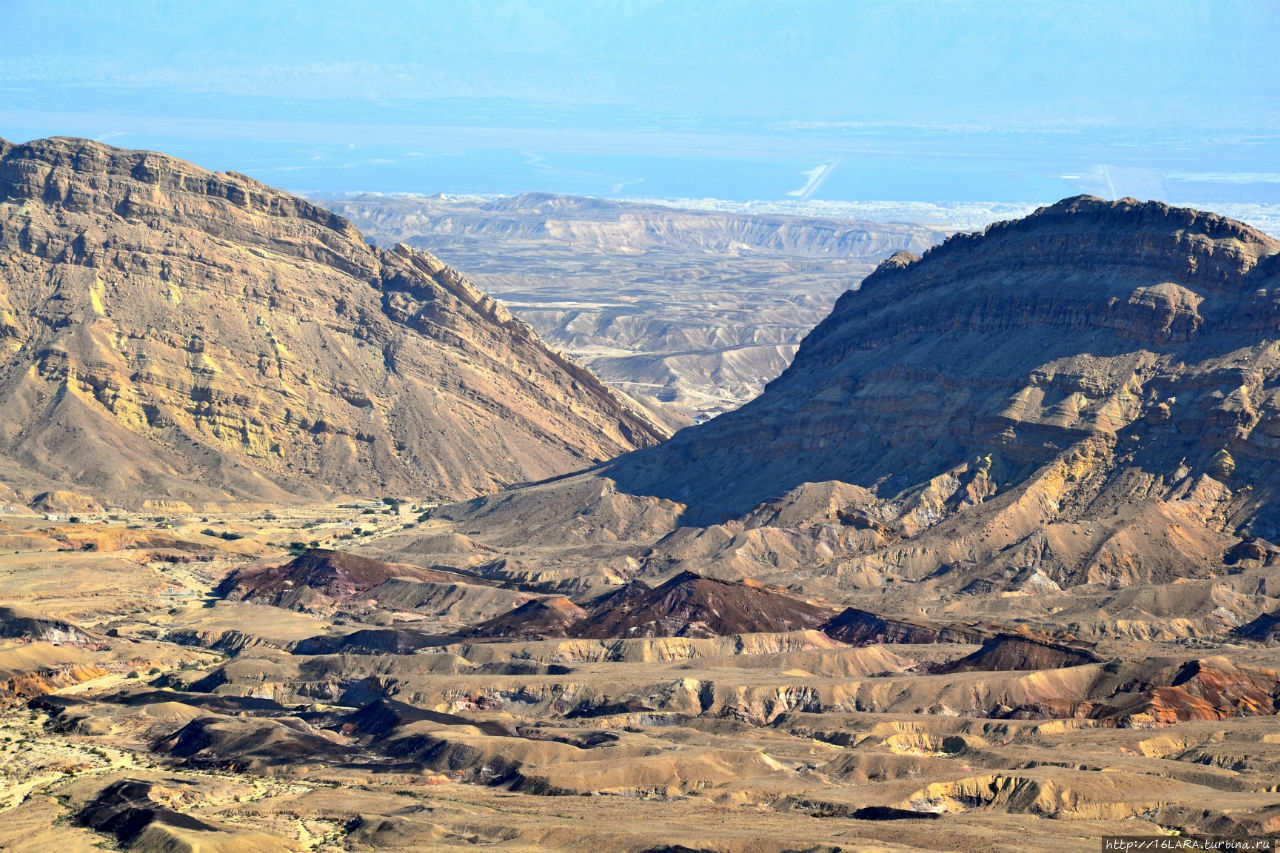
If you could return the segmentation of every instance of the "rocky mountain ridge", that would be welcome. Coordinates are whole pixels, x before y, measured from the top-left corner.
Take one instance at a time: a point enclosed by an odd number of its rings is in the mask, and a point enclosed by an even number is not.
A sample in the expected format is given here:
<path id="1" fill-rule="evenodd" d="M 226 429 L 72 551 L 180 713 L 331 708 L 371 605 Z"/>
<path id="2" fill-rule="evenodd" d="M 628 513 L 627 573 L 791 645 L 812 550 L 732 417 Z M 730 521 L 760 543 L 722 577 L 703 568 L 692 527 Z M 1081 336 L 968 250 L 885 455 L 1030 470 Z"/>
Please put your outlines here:
<path id="1" fill-rule="evenodd" d="M 401 246 L 387 252 L 369 245 L 350 223 L 331 212 L 235 173 L 213 173 L 164 155 L 118 149 L 84 140 L 57 138 L 0 147 L 0 330 L 7 354 L 0 382 L 0 478 L 25 491 L 67 488 L 111 502 L 179 505 L 237 500 L 286 501 L 342 494 L 408 493 L 457 499 L 568 471 L 659 440 L 666 434 L 583 368 L 546 348 L 531 329 L 436 258 Z"/>
<path id="2" fill-rule="evenodd" d="M 701 429 L 687 431 L 664 450 L 615 467 L 627 487 L 737 514 L 800 483 L 837 479 L 891 494 L 962 465 L 993 453 L 994 480 L 1015 483 L 1075 442 L 1098 437 L 1105 443 L 1140 421 L 1159 427 L 1167 407 L 1177 405 L 1172 436 L 1149 436 L 1142 449 L 1175 443 L 1209 473 L 1225 444 L 1247 453 L 1256 426 L 1255 446 L 1280 426 L 1266 380 L 1275 353 L 1256 345 L 1280 318 L 1280 293 L 1274 292 L 1274 264 L 1258 262 L 1280 250 L 1280 241 L 1218 216 L 1128 200 L 1112 204 L 1084 197 L 1062 202 L 1016 222 L 993 225 L 980 235 L 954 236 L 918 261 L 901 253 L 883 264 L 857 291 L 843 295 L 830 316 L 807 337 L 793 365 L 754 403 Z M 642 473 L 652 460 L 656 471 L 678 456 L 697 460 L 658 486 Z"/>

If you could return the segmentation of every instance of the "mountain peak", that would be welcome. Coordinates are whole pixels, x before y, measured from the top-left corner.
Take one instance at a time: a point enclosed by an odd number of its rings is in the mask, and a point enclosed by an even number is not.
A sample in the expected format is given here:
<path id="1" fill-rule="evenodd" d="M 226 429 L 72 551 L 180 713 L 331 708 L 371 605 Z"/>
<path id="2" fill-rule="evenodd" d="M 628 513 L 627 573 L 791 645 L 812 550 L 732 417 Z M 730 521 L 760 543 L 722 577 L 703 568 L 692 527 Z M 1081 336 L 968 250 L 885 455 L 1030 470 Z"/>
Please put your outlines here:
<path id="1" fill-rule="evenodd" d="M 956 233 L 924 253 L 928 272 L 944 272 L 943 263 L 980 258 L 986 263 L 991 252 L 1011 250 L 1020 252 L 1020 257 L 1008 259 L 1024 265 L 1055 266 L 1132 266 L 1134 261 L 1158 262 L 1172 275 L 1195 280 L 1210 287 L 1236 289 L 1246 286 L 1243 278 L 1262 258 L 1280 252 L 1280 241 L 1246 224 L 1214 213 L 1152 201 L 1142 202 L 1131 198 L 1109 201 L 1082 194 L 1039 209 L 1020 219 L 995 222 L 980 231 Z M 861 291 L 878 290 L 887 276 L 926 274 L 899 254 L 886 261 L 862 283 Z"/>
<path id="2" fill-rule="evenodd" d="M 122 149 L 86 139 L 67 137 L 53 137 L 0 148 L 0 194 L 13 199 L 38 199 L 75 209 L 108 211 L 127 218 L 148 212 L 140 196 L 169 194 L 198 195 L 224 200 L 249 214 L 302 219 L 329 229 L 346 239 L 361 241 L 360 232 L 347 220 L 312 203 L 235 172 L 213 172 L 171 156 L 151 151 Z M 72 174 L 96 176 L 91 185 L 76 181 L 77 193 L 69 196 Z"/>

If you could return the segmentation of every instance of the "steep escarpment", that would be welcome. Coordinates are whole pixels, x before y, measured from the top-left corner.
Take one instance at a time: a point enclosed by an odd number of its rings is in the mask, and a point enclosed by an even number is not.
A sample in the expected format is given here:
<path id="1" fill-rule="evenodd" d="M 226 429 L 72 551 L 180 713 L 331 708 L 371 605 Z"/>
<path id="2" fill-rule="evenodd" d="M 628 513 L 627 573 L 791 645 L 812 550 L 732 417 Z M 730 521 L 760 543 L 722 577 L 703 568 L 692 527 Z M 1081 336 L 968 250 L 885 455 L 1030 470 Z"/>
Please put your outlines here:
<path id="1" fill-rule="evenodd" d="M 87 633 L 79 627 L 64 620 L 45 618 L 40 615 L 9 606 L 0 606 L 0 638 L 14 638 L 29 642 L 38 642 L 86 647 L 94 647 L 100 644 L 101 640 Z"/>
<path id="2" fill-rule="evenodd" d="M 685 431 L 670 447 L 617 464 L 611 471 L 628 490 L 685 500 L 700 519 L 739 514 L 801 482 L 833 479 L 873 487 L 887 496 L 968 463 L 974 474 L 990 455 L 989 478 L 1000 485 L 1021 481 L 1071 445 L 1094 436 L 1109 441 L 1141 424 L 1148 429 L 1126 452 L 1142 452 L 1212 474 L 1217 453 L 1264 455 L 1280 422 L 1269 379 L 1276 366 L 1276 353 L 1262 344 L 1280 316 L 1280 295 L 1259 259 L 1280 249 L 1276 240 L 1223 217 L 1160 205 L 1076 198 L 975 235 L 956 235 L 918 260 L 900 253 L 839 300 L 831 315 L 806 338 L 791 368 L 751 404 L 700 429 Z"/>
<path id="3" fill-rule="evenodd" d="M 122 504 L 156 500 L 285 500 L 346 493 L 410 492 L 463 499 L 510 483 L 552 476 L 658 441 L 663 433 L 585 370 L 544 347 L 532 330 L 437 259 L 401 246 L 388 252 L 369 246 L 351 224 L 333 213 L 234 173 L 213 173 L 164 155 L 118 149 L 82 140 L 58 138 L 5 147 L 0 154 L 0 337 L 6 355 L 0 375 L 0 478 L 32 492 L 62 486 Z"/>
<path id="4" fill-rule="evenodd" d="M 1231 222 L 1162 206 L 1076 199 L 925 255 L 894 257 L 805 344 L 801 359 L 752 406 L 658 446 L 576 474 L 388 519 L 360 538 L 327 507 L 237 521 L 250 543 L 176 528 L 163 548 L 144 531 L 10 517 L 0 528 L 13 571 L 0 572 L 0 597 L 25 603 L 0 642 L 0 702 L 38 697 L 0 733 L 0 776 L 12 779 L 0 840 L 58 820 L 132 844 L 116 827 L 145 827 L 156 847 L 211 846 L 251 825 L 279 833 L 293 846 L 533 846 L 644 849 L 696 840 L 718 848 L 827 848 L 837 832 L 873 844 L 923 849 L 1063 847 L 1063 838 L 1110 832 L 1260 834 L 1280 828 L 1280 748 L 1274 723 L 1280 704 L 1274 422 L 1280 315 L 1272 313 L 1279 245 Z M 267 555 L 282 536 L 355 546 L 358 556 L 317 549 L 279 565 Z M 129 561 L 74 545 L 139 539 Z M 650 821 L 632 836 L 583 835 L 584 826 L 635 826 Z M 147 761 L 111 776 L 127 748 Z M 162 556 L 200 556 L 217 547 L 211 563 L 171 563 Z"/>

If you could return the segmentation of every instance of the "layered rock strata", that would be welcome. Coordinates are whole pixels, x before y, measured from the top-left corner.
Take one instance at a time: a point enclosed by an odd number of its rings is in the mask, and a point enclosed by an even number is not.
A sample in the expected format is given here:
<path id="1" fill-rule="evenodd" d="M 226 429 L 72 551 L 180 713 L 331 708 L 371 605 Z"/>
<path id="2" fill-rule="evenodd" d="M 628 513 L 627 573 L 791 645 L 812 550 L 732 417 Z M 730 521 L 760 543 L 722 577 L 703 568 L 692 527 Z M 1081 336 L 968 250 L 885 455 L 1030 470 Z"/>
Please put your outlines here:
<path id="1" fill-rule="evenodd" d="M 415 493 L 448 498 L 467 498 L 512 483 L 560 474 L 660 440 L 665 434 L 584 369 L 547 349 L 529 328 L 435 257 L 400 246 L 389 252 L 370 246 L 345 219 L 236 173 L 214 173 L 160 154 L 117 149 L 83 140 L 56 138 L 17 145 L 0 141 L 0 415 L 0 479 L 34 494 L 56 485 L 118 503 L 254 500 L 276 501 L 344 494 Z"/>

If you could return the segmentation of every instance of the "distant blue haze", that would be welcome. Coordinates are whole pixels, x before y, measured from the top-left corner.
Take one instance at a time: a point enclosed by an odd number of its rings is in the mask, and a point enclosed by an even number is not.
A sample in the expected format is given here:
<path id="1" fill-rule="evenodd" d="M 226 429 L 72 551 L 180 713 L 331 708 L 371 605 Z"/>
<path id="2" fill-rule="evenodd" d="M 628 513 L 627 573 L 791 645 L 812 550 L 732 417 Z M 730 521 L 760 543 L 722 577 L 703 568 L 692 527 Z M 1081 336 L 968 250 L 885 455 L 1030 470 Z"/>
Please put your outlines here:
<path id="1" fill-rule="evenodd" d="M 4 0 L 0 37 L 0 135 L 14 142 L 45 135 L 82 135 L 129 147 L 152 148 L 303 192 L 509 193 L 536 190 L 607 196 L 933 201 L 1048 201 L 1081 191 L 1182 201 L 1280 203 L 1280 62 L 1276 61 L 1280 3 L 1273 0 L 1162 0 L 1158 2 L 974 2 L 970 0 L 697 0 L 474 2 L 167 2 Z"/>

